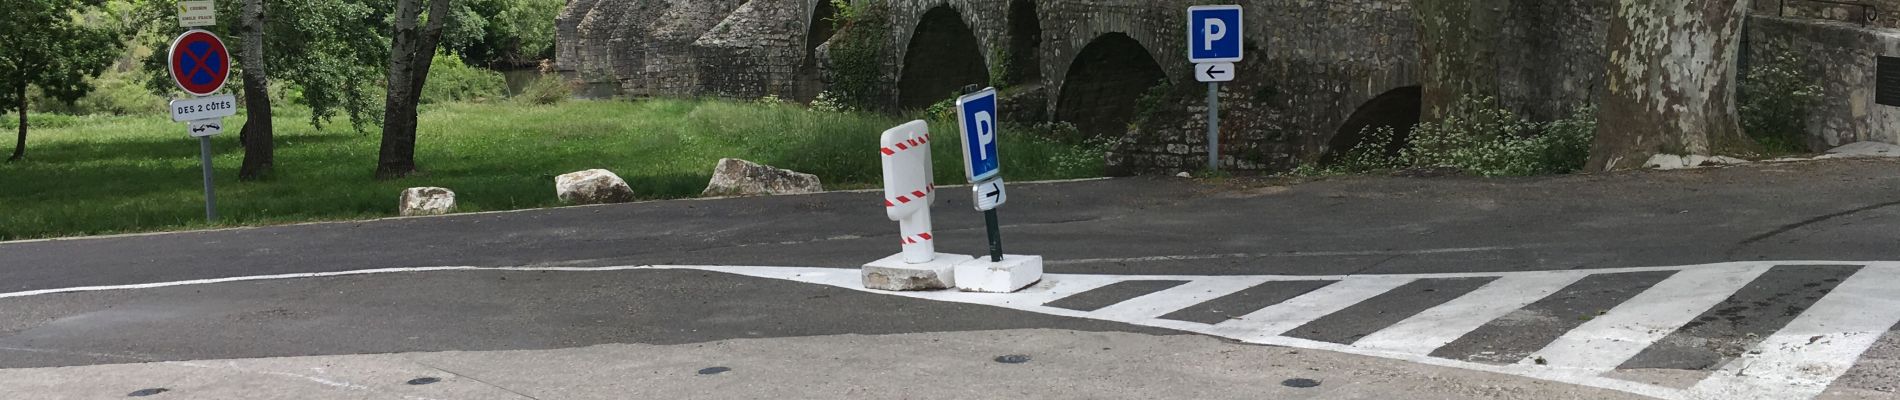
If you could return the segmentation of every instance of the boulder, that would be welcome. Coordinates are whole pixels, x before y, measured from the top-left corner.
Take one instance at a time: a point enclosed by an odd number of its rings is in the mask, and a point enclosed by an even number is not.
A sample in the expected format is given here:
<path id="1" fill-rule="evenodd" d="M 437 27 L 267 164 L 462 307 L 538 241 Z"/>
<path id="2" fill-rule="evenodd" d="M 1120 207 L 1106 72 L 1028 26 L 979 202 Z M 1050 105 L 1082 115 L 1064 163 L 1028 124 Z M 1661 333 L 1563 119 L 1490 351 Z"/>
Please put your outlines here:
<path id="1" fill-rule="evenodd" d="M 708 197 L 799 194 L 815 193 L 824 191 L 818 176 L 761 165 L 743 159 L 720 159 L 709 184 L 701 196 Z"/>
<path id="2" fill-rule="evenodd" d="M 630 202 L 634 200 L 634 192 L 626 181 L 609 171 L 602 169 L 591 169 L 557 176 L 555 185 L 557 196 L 564 202 L 575 204 L 601 204 Z"/>
<path id="3" fill-rule="evenodd" d="M 440 215 L 450 213 L 455 208 L 455 193 L 448 189 L 437 187 L 418 187 L 406 189 L 401 196 L 399 213 L 403 216 Z"/>
<path id="4" fill-rule="evenodd" d="M 1708 162 L 1709 164 L 1718 165 L 1741 165 L 1751 163 L 1748 160 L 1726 156 L 1717 156 L 1709 158 Z"/>

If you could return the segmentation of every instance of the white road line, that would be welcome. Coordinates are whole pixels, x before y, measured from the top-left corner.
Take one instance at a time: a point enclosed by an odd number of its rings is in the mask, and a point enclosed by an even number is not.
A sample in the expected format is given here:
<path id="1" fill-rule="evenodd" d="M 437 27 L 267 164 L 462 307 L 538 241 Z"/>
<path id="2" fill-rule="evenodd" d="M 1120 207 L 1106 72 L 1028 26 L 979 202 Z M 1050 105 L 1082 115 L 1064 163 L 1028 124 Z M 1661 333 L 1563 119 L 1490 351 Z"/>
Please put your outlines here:
<path id="1" fill-rule="evenodd" d="M 1427 355 L 1494 320 L 1544 298 L 1577 282 L 1590 274 L 1586 273 L 1542 274 L 1506 276 L 1493 281 L 1478 289 L 1445 303 L 1426 310 L 1405 320 L 1369 335 L 1356 342 L 1352 346 L 1419 355 Z"/>
<path id="2" fill-rule="evenodd" d="M 1750 353 L 1726 365 L 1710 377 L 1698 383 L 1689 393 L 1690 399 L 1751 400 L 1808 399 L 1820 395 L 1835 380 L 1852 368 L 1855 361 L 1900 320 L 1900 291 L 1894 287 L 1900 282 L 1900 266 L 1867 266 L 1846 280 L 1784 327 L 1767 338 Z"/>
<path id="3" fill-rule="evenodd" d="M 1770 269 L 1774 264 L 1763 263 L 1743 268 L 1694 268 L 1680 271 L 1605 313 L 1570 331 L 1520 363 L 1537 364 L 1540 359 L 1548 366 L 1583 376 L 1596 376 L 1614 369 L 1655 342 L 1669 335 L 1715 305 L 1720 303 Z"/>
<path id="4" fill-rule="evenodd" d="M 1236 258 L 1303 257 L 1375 256 L 1447 254 L 1517 250 L 1535 247 L 1531 246 L 1508 247 L 1493 246 L 1489 247 L 1449 248 L 1376 251 L 1325 251 L 1303 252 L 1246 253 L 1176 255 L 1118 258 L 1068 259 L 1045 261 L 1045 265 L 1063 265 L 1105 263 L 1118 263 L 1201 260 Z"/>
<path id="5" fill-rule="evenodd" d="M 1235 277 L 1207 278 L 1198 279 L 1171 288 L 1131 299 L 1093 311 L 1094 314 L 1115 320 L 1129 320 L 1154 318 L 1216 298 L 1228 295 L 1266 282 L 1266 278 L 1239 276 Z"/>
<path id="6" fill-rule="evenodd" d="M 1416 279 L 1401 277 L 1361 277 L 1342 280 L 1305 294 L 1248 314 L 1237 319 L 1221 322 L 1212 329 L 1217 332 L 1222 332 L 1222 336 L 1239 337 L 1275 336 L 1411 282 Z"/>

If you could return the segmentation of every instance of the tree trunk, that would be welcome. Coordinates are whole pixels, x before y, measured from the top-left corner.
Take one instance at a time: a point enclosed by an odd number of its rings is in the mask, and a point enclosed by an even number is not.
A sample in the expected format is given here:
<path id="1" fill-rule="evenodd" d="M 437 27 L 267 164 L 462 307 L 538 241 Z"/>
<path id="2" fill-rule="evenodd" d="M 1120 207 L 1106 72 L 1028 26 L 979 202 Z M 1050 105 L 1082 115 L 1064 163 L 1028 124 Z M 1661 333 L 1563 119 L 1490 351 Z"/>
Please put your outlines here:
<path id="1" fill-rule="evenodd" d="M 243 72 L 246 109 L 248 118 L 239 136 L 245 151 L 245 155 L 239 175 L 240 180 L 257 180 L 268 176 L 274 168 L 274 140 L 272 112 L 268 86 L 269 82 L 264 46 L 265 13 L 263 0 L 245 0 L 240 18 L 240 29 L 243 40 L 240 61 L 243 66 Z"/>
<path id="2" fill-rule="evenodd" d="M 1503 17 L 1510 4 L 1510 0 L 1420 0 L 1414 5 L 1420 21 L 1422 67 L 1423 71 L 1421 102 L 1424 121 L 1437 121 L 1445 117 L 1457 101 L 1466 96 L 1498 97 L 1499 67 L 1496 46 L 1500 45 Z"/>
<path id="3" fill-rule="evenodd" d="M 18 104 L 16 109 L 19 114 L 19 120 L 16 144 L 14 151 L 8 159 L 8 163 L 24 159 L 28 127 L 28 110 L 27 85 L 23 82 L 18 84 L 16 92 Z"/>
<path id="4" fill-rule="evenodd" d="M 1734 97 L 1738 53 L 1749 0 L 1621 0 L 1608 31 L 1609 64 L 1598 122 L 1598 132 L 1587 169 L 1600 170 L 1639 168 L 1652 156 L 1659 153 L 1709 155 L 1718 151 L 1742 150 L 1754 146 L 1739 128 Z"/>
<path id="5" fill-rule="evenodd" d="M 414 158 L 417 128 L 417 109 L 421 92 L 446 20 L 449 0 L 430 0 L 427 26 L 418 29 L 417 23 L 421 13 L 419 0 L 398 0 L 393 30 L 383 133 L 376 177 L 380 179 L 400 178 L 415 172 L 417 168 Z"/>

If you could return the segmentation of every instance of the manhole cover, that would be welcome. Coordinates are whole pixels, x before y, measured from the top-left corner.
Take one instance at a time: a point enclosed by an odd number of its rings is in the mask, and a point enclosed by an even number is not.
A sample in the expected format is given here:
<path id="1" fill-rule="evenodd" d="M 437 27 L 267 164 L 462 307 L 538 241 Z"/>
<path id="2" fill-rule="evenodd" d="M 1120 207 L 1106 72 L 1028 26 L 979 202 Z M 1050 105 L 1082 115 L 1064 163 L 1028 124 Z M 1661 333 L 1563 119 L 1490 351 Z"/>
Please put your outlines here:
<path id="1" fill-rule="evenodd" d="M 703 375 L 714 375 L 723 373 L 731 371 L 731 368 L 725 367 L 712 367 L 708 368 L 705 368 L 698 371 L 698 374 Z"/>
<path id="2" fill-rule="evenodd" d="M 1026 355 L 1005 355 L 995 358 L 996 362 L 1008 364 L 1020 364 L 1028 362 L 1031 358 Z"/>
<path id="3" fill-rule="evenodd" d="M 422 377 L 414 379 L 405 382 L 409 385 L 426 385 L 440 382 L 440 379 L 435 377 Z"/>

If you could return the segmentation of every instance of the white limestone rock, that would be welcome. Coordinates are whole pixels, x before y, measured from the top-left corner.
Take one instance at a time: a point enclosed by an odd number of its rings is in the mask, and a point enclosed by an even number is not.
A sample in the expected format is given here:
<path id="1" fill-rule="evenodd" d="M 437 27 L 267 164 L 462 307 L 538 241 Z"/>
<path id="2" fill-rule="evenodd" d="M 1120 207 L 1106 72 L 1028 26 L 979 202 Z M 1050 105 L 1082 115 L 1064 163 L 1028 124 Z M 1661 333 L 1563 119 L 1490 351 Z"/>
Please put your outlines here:
<path id="1" fill-rule="evenodd" d="M 612 172 L 602 169 L 591 169 L 557 176 L 555 186 L 557 195 L 562 201 L 573 204 L 604 204 L 629 202 L 634 200 L 634 192 L 624 180 Z"/>
<path id="2" fill-rule="evenodd" d="M 1816 159 L 1831 158 L 1881 157 L 1900 157 L 1900 145 L 1878 142 L 1864 141 L 1844 145 L 1827 151 L 1828 155 Z"/>
<path id="3" fill-rule="evenodd" d="M 720 160 L 707 187 L 702 193 L 703 197 L 775 195 L 818 193 L 824 191 L 818 176 L 763 165 L 744 160 L 727 158 Z"/>
<path id="4" fill-rule="evenodd" d="M 406 216 L 441 215 L 454 211 L 455 203 L 455 193 L 448 189 L 437 187 L 417 187 L 407 189 L 401 194 L 399 215 Z"/>
<path id="5" fill-rule="evenodd" d="M 1687 167 L 1686 161 L 1682 156 L 1669 154 L 1658 154 L 1653 156 L 1645 163 L 1644 168 L 1663 170 L 1670 170 L 1679 169 Z"/>

